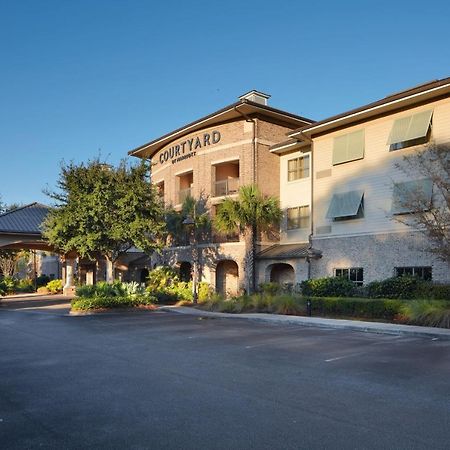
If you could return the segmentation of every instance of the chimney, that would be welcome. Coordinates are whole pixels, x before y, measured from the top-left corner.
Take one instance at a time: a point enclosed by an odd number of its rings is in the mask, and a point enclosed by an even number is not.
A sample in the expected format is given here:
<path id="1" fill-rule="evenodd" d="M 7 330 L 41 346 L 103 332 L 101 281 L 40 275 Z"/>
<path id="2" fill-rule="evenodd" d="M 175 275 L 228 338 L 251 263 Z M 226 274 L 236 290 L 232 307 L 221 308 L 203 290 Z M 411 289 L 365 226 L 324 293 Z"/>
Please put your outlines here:
<path id="1" fill-rule="evenodd" d="M 251 91 L 239 97 L 239 100 L 246 100 L 264 105 L 267 105 L 270 95 L 269 95 L 255 90 L 251 90 Z"/>

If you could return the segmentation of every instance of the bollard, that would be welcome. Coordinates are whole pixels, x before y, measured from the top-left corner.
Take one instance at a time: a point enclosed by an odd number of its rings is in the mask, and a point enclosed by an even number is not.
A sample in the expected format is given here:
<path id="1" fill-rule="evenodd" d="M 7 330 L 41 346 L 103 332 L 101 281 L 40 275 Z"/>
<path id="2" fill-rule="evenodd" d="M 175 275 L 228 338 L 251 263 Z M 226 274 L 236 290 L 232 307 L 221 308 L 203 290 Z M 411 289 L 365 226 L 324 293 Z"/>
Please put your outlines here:
<path id="1" fill-rule="evenodd" d="M 306 305 L 307 307 L 307 316 L 310 317 L 312 316 L 312 304 L 311 299 L 307 299 Z"/>

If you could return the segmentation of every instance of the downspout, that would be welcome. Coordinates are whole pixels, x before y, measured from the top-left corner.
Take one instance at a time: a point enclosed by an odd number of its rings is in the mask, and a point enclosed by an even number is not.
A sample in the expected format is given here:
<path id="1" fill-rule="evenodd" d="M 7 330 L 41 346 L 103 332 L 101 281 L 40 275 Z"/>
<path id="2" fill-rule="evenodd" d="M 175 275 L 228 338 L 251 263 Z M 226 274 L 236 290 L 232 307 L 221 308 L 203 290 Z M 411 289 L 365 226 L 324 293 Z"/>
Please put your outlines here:
<path id="1" fill-rule="evenodd" d="M 305 135 L 301 130 L 298 139 L 308 141 L 311 145 L 311 155 L 310 162 L 311 160 L 310 169 L 310 189 L 311 193 L 310 210 L 310 233 L 308 237 L 308 241 L 309 243 L 307 251 L 307 255 L 306 260 L 308 264 L 307 275 L 309 281 L 311 278 L 311 266 L 312 246 L 312 242 L 314 226 L 314 184 L 313 180 L 314 176 L 314 156 L 312 146 L 313 146 L 313 142 L 311 138 Z"/>

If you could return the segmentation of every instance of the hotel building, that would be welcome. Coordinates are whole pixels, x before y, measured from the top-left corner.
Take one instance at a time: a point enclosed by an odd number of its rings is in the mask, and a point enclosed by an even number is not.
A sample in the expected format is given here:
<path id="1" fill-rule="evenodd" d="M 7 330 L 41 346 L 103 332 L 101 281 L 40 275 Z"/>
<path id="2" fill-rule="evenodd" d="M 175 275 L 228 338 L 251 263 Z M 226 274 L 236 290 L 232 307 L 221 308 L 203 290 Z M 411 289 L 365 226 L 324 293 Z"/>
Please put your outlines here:
<path id="1" fill-rule="evenodd" d="M 267 106 L 269 95 L 254 90 L 240 97 L 239 101 L 129 152 L 134 156 L 148 159 L 152 162 L 151 181 L 158 187 L 165 204 L 180 211 L 184 199 L 189 196 L 203 200 L 212 216 L 226 197 L 236 197 L 240 185 L 256 184 L 264 195 L 280 197 L 280 157 L 269 150 L 272 146 L 286 138 L 286 133 L 314 122 L 308 119 Z M 246 254 L 246 244 L 242 236 L 226 236 L 212 233 L 199 243 L 199 260 L 202 279 L 212 285 L 218 292 L 235 294 L 244 284 L 244 258 Z M 161 258 L 154 257 L 156 263 L 169 264 L 178 268 L 183 276 L 191 272 L 192 249 L 186 240 L 176 239 L 172 245 L 164 250 Z M 268 237 L 261 235 L 257 243 L 257 251 L 273 246 Z"/>
<path id="2" fill-rule="evenodd" d="M 317 122 L 269 107 L 267 103 L 269 96 L 254 90 L 241 97 L 238 102 L 129 152 L 134 156 L 151 159 L 152 164 L 152 182 L 158 186 L 166 204 L 180 210 L 184 197 L 204 198 L 212 215 L 226 196 L 236 197 L 239 186 L 256 183 L 264 194 L 278 197 L 284 215 L 277 238 L 260 235 L 257 244 L 257 283 L 271 281 L 294 284 L 306 279 L 327 276 L 345 276 L 358 285 L 402 274 L 414 274 L 439 282 L 450 282 L 449 266 L 428 252 L 429 244 L 422 233 L 401 223 L 397 215 L 408 211 L 398 210 L 398 191 L 419 183 L 432 198 L 438 196 L 429 180 L 419 175 L 412 181 L 400 167 L 404 156 L 413 153 L 428 143 L 450 143 L 450 78 L 432 82 L 401 92 L 348 112 Z M 245 243 L 239 236 L 219 236 L 212 234 L 208 242 L 200 243 L 200 262 L 203 278 L 219 291 L 233 293 L 243 286 Z M 192 255 L 190 246 L 174 244 L 163 253 L 163 262 L 189 272 Z"/>

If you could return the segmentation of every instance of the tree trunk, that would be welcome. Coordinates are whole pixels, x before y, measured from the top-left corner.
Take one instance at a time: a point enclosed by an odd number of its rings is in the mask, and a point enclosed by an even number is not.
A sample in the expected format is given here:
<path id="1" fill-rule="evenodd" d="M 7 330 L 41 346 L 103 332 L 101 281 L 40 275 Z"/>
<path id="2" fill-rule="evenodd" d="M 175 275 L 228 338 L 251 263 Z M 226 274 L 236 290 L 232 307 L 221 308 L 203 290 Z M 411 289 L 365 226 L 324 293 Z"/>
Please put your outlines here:
<path id="1" fill-rule="evenodd" d="M 106 257 L 106 282 L 109 283 L 113 283 L 114 279 L 114 271 L 113 262 L 111 258 Z"/>
<path id="2" fill-rule="evenodd" d="M 245 243 L 246 247 L 245 264 L 244 271 L 245 269 L 245 275 L 246 293 L 250 295 L 255 292 L 255 246 L 256 232 L 255 227 L 248 227 L 245 233 Z"/>

